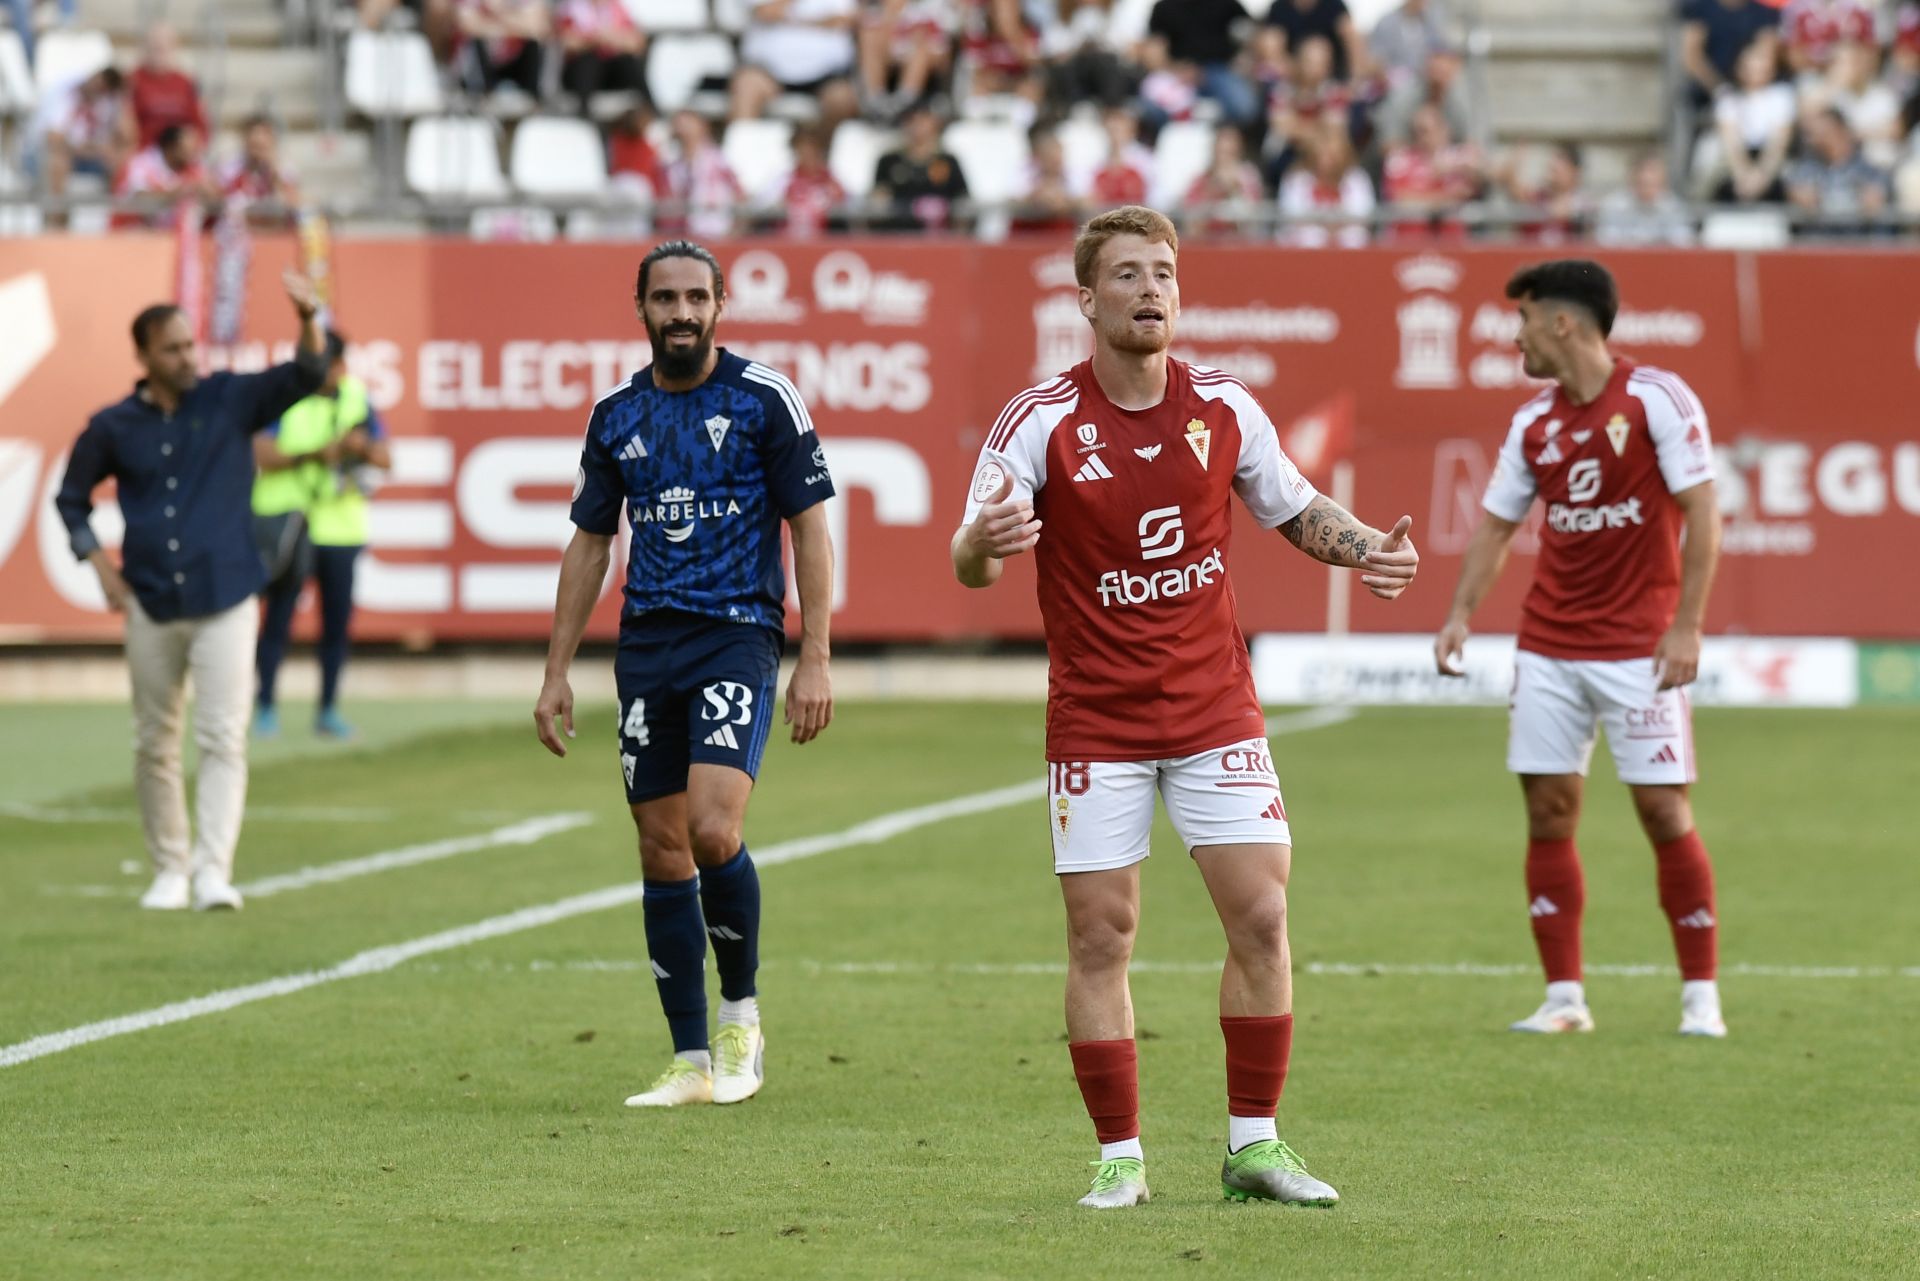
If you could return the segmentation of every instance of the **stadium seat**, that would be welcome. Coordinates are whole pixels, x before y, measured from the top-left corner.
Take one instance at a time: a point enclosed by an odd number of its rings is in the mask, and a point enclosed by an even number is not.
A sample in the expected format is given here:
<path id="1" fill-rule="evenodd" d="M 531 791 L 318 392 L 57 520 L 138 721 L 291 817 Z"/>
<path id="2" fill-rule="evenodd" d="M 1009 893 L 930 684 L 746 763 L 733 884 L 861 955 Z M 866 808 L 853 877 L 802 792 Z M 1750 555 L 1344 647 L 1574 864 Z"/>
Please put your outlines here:
<path id="1" fill-rule="evenodd" d="M 1065 169 L 1076 188 L 1083 189 L 1106 162 L 1109 152 L 1109 141 L 1104 127 L 1098 119 L 1074 116 L 1062 121 L 1057 130 L 1065 155 Z"/>
<path id="2" fill-rule="evenodd" d="M 538 206 L 478 208 L 469 219 L 469 235 L 473 240 L 512 243 L 541 243 L 553 241 L 558 235 L 558 221 L 553 211 Z"/>
<path id="3" fill-rule="evenodd" d="M 769 119 L 735 121 L 727 126 L 722 145 L 723 153 L 750 202 L 757 202 L 763 199 L 777 200 L 779 188 L 793 168 L 792 138 L 793 128 L 791 122 Z"/>
<path id="4" fill-rule="evenodd" d="M 687 105 L 705 79 L 730 76 L 735 66 L 734 46 L 726 37 L 715 33 L 664 35 L 651 42 L 646 67 L 648 89 L 657 111 L 671 113 Z"/>
<path id="5" fill-rule="evenodd" d="M 408 134 L 405 157 L 406 184 L 424 197 L 460 200 L 498 200 L 509 193 L 499 162 L 498 129 L 492 122 L 476 118 L 426 117 L 414 122 Z"/>
<path id="6" fill-rule="evenodd" d="M 22 237 L 39 235 L 43 229 L 43 216 L 40 208 L 33 204 L 0 204 L 0 237 Z"/>
<path id="7" fill-rule="evenodd" d="M 36 100 L 34 81 L 25 55 L 24 46 L 18 34 L 10 29 L 0 29 L 0 117 L 12 115 L 27 115 L 32 109 Z"/>
<path id="8" fill-rule="evenodd" d="M 616 206 L 603 209 L 584 209 L 571 211 L 566 218 L 564 235 L 566 240 L 574 242 L 597 242 L 641 240 L 651 234 L 652 224 L 648 212 L 641 208 Z"/>
<path id="9" fill-rule="evenodd" d="M 874 187 L 877 166 L 881 156 L 899 144 L 898 135 L 857 120 L 846 120 L 837 127 L 831 141 L 828 162 L 830 171 L 852 201 L 864 199 Z"/>
<path id="10" fill-rule="evenodd" d="M 103 31 L 80 29 L 56 29 L 44 33 L 37 43 L 34 62 L 35 87 L 40 98 L 52 91 L 76 83 L 113 62 L 113 50 L 109 37 Z"/>
<path id="11" fill-rule="evenodd" d="M 1215 129 L 1207 123 L 1175 121 L 1165 125 L 1159 133 L 1155 147 L 1155 176 L 1153 200 L 1161 206 L 1176 204 L 1183 199 L 1195 180 L 1205 171 L 1211 159 Z"/>
<path id="12" fill-rule="evenodd" d="M 348 37 L 345 64 L 345 96 L 350 107 L 369 118 L 394 117 L 409 118 L 435 114 L 443 110 L 440 76 L 427 38 L 415 31 L 376 33 L 358 29 Z"/>
<path id="13" fill-rule="evenodd" d="M 527 195 L 558 198 L 597 197 L 605 193 L 608 177 L 605 152 L 599 131 L 586 121 L 569 117 L 530 117 L 519 124 L 512 139 L 509 167 L 512 184 Z"/>
<path id="14" fill-rule="evenodd" d="M 641 30 L 654 35 L 672 31 L 703 32 L 713 26 L 708 10 L 707 0 L 626 0 L 625 6 Z"/>
<path id="15" fill-rule="evenodd" d="M 1019 196 L 1025 182 L 1030 150 L 1025 131 L 1012 124 L 982 121 L 962 120 L 948 127 L 943 134 L 943 145 L 959 162 L 971 198 L 976 204 L 991 206 L 1007 203 Z"/>
<path id="16" fill-rule="evenodd" d="M 713 0 L 713 23 L 718 30 L 736 36 L 743 34 L 749 25 L 754 0 Z"/>
<path id="17" fill-rule="evenodd" d="M 1703 248 L 1726 249 L 1771 249 L 1784 247 L 1791 241 L 1791 224 L 1784 210 L 1769 208 L 1716 209 L 1706 215 L 1701 226 L 1700 243 Z"/>

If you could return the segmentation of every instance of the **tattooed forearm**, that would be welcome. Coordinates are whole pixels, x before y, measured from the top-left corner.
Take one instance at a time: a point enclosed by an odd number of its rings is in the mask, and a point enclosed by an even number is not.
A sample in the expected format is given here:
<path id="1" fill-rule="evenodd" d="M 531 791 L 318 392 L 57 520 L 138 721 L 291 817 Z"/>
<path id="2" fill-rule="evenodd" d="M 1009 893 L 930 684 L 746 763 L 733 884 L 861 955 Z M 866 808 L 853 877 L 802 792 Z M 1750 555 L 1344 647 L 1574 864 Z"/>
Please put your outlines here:
<path id="1" fill-rule="evenodd" d="M 1350 567 L 1359 567 L 1380 537 L 1379 533 L 1363 523 L 1326 496 L 1320 495 L 1300 514 L 1280 527 L 1281 534 L 1302 551 L 1316 559 L 1329 564 Z"/>

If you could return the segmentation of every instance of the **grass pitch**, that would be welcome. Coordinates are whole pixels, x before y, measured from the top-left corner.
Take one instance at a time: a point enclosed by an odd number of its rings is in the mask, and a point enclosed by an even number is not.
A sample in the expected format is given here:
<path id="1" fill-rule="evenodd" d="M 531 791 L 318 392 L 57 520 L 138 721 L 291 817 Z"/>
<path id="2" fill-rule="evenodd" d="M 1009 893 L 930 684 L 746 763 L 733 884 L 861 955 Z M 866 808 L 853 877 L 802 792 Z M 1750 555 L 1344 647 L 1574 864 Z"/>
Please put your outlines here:
<path id="1" fill-rule="evenodd" d="M 1093 1147 L 1060 1034 L 1061 922 L 1038 801 L 992 808 L 767 868 L 763 985 L 770 1085 L 749 1105 L 649 1114 L 619 1106 L 667 1057 L 634 904 L 421 954 L 392 967 L 0 1068 L 0 1277 L 260 1277 L 1549 1276 L 1852 1277 L 1920 1274 L 1913 1136 L 1920 1133 L 1920 956 L 1912 817 L 1920 785 L 1920 713 L 1700 713 L 1698 810 L 1719 868 L 1728 1042 L 1683 1041 L 1651 859 L 1602 753 L 1584 825 L 1589 963 L 1656 970 L 1590 976 L 1596 1035 L 1525 1039 L 1502 1031 L 1538 1001 L 1519 873 L 1523 829 L 1499 711 L 1381 711 L 1275 740 L 1297 844 L 1292 902 L 1299 1028 L 1280 1131 L 1346 1199 L 1332 1212 L 1223 1204 L 1216 1177 L 1226 1125 L 1214 974 L 1222 948 L 1200 882 L 1163 824 L 1148 869 L 1136 991 L 1151 1205 L 1098 1216 L 1077 1209 Z M 144 914 L 123 711 L 0 707 L 5 742 L 40 745 L 0 783 L 0 1045 L 287 975 L 635 878 L 608 709 L 584 716 L 573 758 L 548 760 L 518 706 L 440 711 L 359 709 L 375 732 L 354 748 L 308 751 L 295 708 L 287 742 L 259 754 L 237 876 L 242 883 L 576 811 L 592 821 L 530 844 L 494 846 L 257 899 L 240 915 Z M 1038 707 L 848 705 L 822 742 L 799 751 L 775 739 L 748 824 L 756 849 L 1034 778 L 1042 770 Z"/>

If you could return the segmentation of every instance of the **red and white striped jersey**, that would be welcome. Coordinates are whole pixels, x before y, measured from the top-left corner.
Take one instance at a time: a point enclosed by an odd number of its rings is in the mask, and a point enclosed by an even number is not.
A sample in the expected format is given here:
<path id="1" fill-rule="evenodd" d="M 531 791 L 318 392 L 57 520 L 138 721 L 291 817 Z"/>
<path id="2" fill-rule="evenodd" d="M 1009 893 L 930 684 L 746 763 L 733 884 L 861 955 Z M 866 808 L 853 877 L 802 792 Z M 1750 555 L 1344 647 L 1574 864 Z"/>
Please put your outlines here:
<path id="1" fill-rule="evenodd" d="M 1491 514 L 1516 523 L 1525 519 L 1536 495 L 1547 505 L 1534 581 L 1524 603 L 1518 647 L 1558 659 L 1619 660 L 1649 657 L 1673 619 L 1679 596 L 1681 517 L 1673 495 L 1713 479 L 1714 465 L 1706 413 L 1687 383 L 1669 371 L 1616 358 L 1614 373 L 1592 403 L 1575 406 L 1557 384 L 1525 403 L 1512 422 L 1483 502 Z"/>
<path id="2" fill-rule="evenodd" d="M 1054 761 L 1133 761 L 1181 757 L 1261 735 L 1264 727 L 1227 572 L 1232 495 L 1237 493 L 1263 527 L 1278 527 L 1304 510 L 1316 492 L 1282 452 L 1274 425 L 1245 385 L 1223 372 L 1170 358 L 1166 396 L 1153 408 L 1133 412 L 1116 406 L 1101 391 L 1089 361 L 1014 398 L 1000 415 L 981 451 L 963 521 L 969 523 L 1009 475 L 1018 495 L 1030 495 L 1043 528 L 1035 552 L 1039 603 L 1051 662 L 1046 754 Z"/>

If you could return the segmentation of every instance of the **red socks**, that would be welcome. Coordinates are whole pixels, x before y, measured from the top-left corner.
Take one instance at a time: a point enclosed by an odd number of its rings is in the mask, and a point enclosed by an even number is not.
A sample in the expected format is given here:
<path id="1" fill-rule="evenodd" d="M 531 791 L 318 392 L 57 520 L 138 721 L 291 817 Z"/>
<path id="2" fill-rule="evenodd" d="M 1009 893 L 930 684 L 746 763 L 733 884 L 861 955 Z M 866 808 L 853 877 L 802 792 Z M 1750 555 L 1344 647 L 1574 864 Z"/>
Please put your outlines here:
<path id="1" fill-rule="evenodd" d="M 1713 876 L 1709 853 L 1696 832 L 1691 831 L 1673 840 L 1654 845 L 1658 866 L 1658 885 L 1661 904 L 1669 920 L 1679 966 L 1684 980 L 1713 980 L 1717 970 L 1717 922 L 1714 906 Z"/>
<path id="2" fill-rule="evenodd" d="M 1105 1144 L 1138 1138 L 1140 1134 L 1136 1045 L 1133 1039 L 1071 1042 L 1069 1048 L 1077 1081 L 1100 1143 Z"/>
<path id="3" fill-rule="evenodd" d="M 1581 919 L 1584 906 L 1584 880 L 1574 840 L 1529 840 L 1525 874 L 1532 928 L 1547 982 L 1581 981 Z"/>
<path id="4" fill-rule="evenodd" d="M 1261 1017 L 1220 1017 L 1220 1022 L 1226 1046 L 1226 1074 L 1230 1116 L 1238 1117 L 1274 1117 L 1288 1070 L 1293 1027 L 1292 1014 Z"/>

